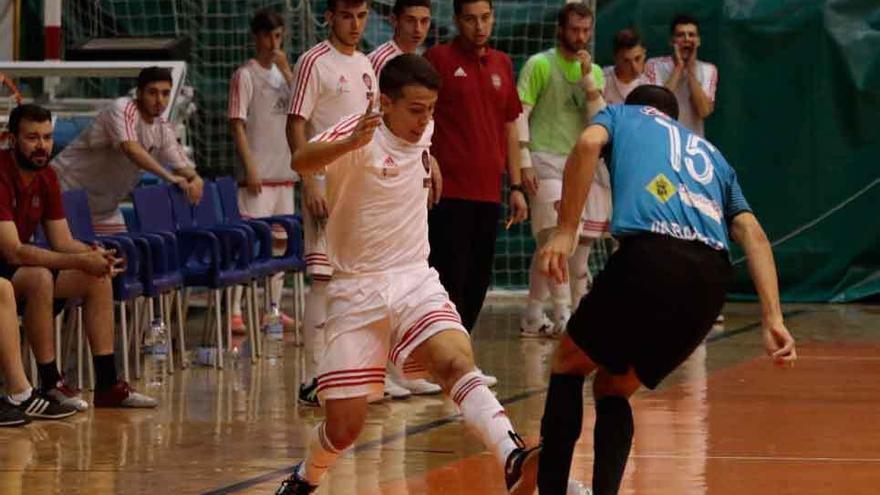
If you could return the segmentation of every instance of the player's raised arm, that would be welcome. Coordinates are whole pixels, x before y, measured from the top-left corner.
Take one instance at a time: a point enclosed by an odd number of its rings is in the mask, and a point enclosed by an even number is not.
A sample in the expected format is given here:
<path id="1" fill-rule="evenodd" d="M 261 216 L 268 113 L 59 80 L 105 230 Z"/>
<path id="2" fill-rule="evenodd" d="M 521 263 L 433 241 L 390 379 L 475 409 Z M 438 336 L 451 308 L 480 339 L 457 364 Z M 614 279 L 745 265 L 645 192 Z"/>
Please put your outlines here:
<path id="1" fill-rule="evenodd" d="M 307 174 L 318 172 L 347 153 L 363 147 L 371 141 L 375 130 L 380 122 L 381 114 L 372 112 L 372 102 L 358 119 L 350 118 L 341 122 L 337 125 L 296 150 L 293 157 L 292 167 L 298 172 Z"/>
<path id="2" fill-rule="evenodd" d="M 743 247 L 745 252 L 749 271 L 757 292 L 761 306 L 765 348 L 776 364 L 782 366 L 791 366 L 797 358 L 794 339 L 785 326 L 779 299 L 777 275 L 772 249 L 763 229 L 755 216 L 749 212 L 744 212 L 735 216 L 731 224 L 730 234 L 732 239 Z"/>

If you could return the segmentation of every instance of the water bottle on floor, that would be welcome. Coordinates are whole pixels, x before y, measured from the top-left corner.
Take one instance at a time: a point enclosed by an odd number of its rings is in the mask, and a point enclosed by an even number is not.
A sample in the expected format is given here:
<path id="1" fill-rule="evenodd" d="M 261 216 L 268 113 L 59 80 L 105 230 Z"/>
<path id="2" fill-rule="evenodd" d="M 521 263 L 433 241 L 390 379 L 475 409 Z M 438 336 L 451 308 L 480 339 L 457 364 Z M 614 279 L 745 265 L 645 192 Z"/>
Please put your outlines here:
<path id="1" fill-rule="evenodd" d="M 160 318 L 154 318 L 151 323 L 144 340 L 144 347 L 146 374 L 149 385 L 153 387 L 158 387 L 162 386 L 164 382 L 168 353 L 168 338 L 167 329 L 164 320 Z"/>
<path id="2" fill-rule="evenodd" d="M 283 327 L 280 310 L 276 303 L 272 303 L 269 311 L 264 329 L 266 336 L 266 354 L 270 363 L 274 364 L 279 359 L 283 356 L 284 347 L 283 336 Z"/>

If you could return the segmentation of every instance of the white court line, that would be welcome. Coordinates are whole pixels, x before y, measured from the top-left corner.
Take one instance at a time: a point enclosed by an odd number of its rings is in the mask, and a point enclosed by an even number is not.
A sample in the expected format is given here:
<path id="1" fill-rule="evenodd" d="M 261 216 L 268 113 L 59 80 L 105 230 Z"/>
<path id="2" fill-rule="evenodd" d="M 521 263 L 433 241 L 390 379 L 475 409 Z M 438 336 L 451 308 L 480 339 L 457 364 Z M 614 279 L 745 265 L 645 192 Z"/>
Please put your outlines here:
<path id="1" fill-rule="evenodd" d="M 695 460 L 703 459 L 710 460 L 760 461 L 763 462 L 815 462 L 838 463 L 880 463 L 880 458 L 850 458 L 828 457 L 803 457 L 781 456 L 746 456 L 724 455 L 707 455 L 703 456 L 697 455 L 690 456 L 686 455 L 666 454 L 638 454 L 630 457 L 645 459 L 672 459 Z"/>

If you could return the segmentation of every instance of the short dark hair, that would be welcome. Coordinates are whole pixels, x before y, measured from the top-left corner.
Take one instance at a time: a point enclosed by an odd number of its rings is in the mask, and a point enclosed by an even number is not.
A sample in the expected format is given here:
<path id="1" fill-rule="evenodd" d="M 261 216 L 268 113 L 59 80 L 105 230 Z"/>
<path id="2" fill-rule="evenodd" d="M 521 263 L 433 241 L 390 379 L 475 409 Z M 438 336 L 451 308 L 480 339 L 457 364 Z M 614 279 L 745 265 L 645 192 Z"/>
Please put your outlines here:
<path id="1" fill-rule="evenodd" d="M 360 5 L 364 3 L 369 4 L 369 0 L 327 0 L 327 12 L 335 12 L 339 4 L 343 4 Z"/>
<path id="2" fill-rule="evenodd" d="M 403 54 L 394 58 L 386 64 L 381 73 L 379 83 L 380 92 L 393 100 L 402 96 L 404 86 L 416 85 L 425 87 L 430 90 L 439 91 L 441 84 L 440 76 L 431 64 L 423 57 L 413 54 Z"/>
<path id="3" fill-rule="evenodd" d="M 674 35 L 677 26 L 687 24 L 692 24 L 697 27 L 697 31 L 699 34 L 700 27 L 699 23 L 696 18 L 688 14 L 676 14 L 673 18 L 670 24 L 670 34 Z"/>
<path id="4" fill-rule="evenodd" d="M 492 0 L 454 0 L 453 5 L 454 15 L 460 15 L 462 11 L 465 4 L 476 3 L 482 1 L 488 2 L 490 9 L 494 9 Z"/>
<path id="5" fill-rule="evenodd" d="M 579 2 L 571 2 L 573 3 L 568 3 L 559 10 L 557 17 L 557 27 L 564 28 L 566 27 L 571 14 L 574 14 L 580 17 L 584 17 L 594 19 L 594 13 L 585 3 Z"/>
<path id="6" fill-rule="evenodd" d="M 19 132 L 22 121 L 28 121 L 38 123 L 51 121 L 52 115 L 48 109 L 36 104 L 23 104 L 16 107 L 10 112 L 8 120 L 8 127 L 9 131 L 12 135 L 17 136 Z"/>
<path id="7" fill-rule="evenodd" d="M 625 101 L 625 105 L 638 105 L 651 106 L 664 113 L 677 121 L 679 114 L 679 108 L 677 100 L 674 94 L 667 88 L 663 86 L 651 85 L 642 85 L 634 89 L 627 97 Z"/>
<path id="8" fill-rule="evenodd" d="M 616 53 L 622 50 L 630 49 L 642 45 L 642 40 L 640 34 L 633 28 L 625 28 L 616 33 L 613 40 L 613 53 Z"/>
<path id="9" fill-rule="evenodd" d="M 139 74 L 137 80 L 137 90 L 143 90 L 148 84 L 163 81 L 168 82 L 173 84 L 173 81 L 170 69 L 153 66 L 142 69 Z"/>
<path id="10" fill-rule="evenodd" d="M 398 17 L 403 14 L 404 10 L 411 7 L 427 7 L 430 11 L 431 7 L 431 0 L 396 0 L 392 9 L 392 14 Z"/>
<path id="11" fill-rule="evenodd" d="M 285 23 L 283 17 L 273 9 L 268 8 L 257 11 L 251 21 L 250 27 L 253 34 L 263 33 L 267 33 L 272 31 L 279 27 L 284 27 Z"/>

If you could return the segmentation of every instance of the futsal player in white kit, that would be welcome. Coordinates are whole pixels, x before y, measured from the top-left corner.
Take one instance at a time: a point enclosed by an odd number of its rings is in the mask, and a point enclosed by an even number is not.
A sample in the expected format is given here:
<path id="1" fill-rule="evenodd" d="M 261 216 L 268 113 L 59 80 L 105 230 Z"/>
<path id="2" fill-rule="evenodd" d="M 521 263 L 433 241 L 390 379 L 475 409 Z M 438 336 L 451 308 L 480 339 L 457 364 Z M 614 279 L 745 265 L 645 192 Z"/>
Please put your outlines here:
<path id="1" fill-rule="evenodd" d="M 228 115 L 231 132 L 239 159 L 235 171 L 239 185 L 238 202 L 242 215 L 247 218 L 257 218 L 275 215 L 290 215 L 294 213 L 294 185 L 297 177 L 290 167 L 290 152 L 285 139 L 285 128 L 289 103 L 290 85 L 293 81 L 293 74 L 281 45 L 284 33 L 284 21 L 280 14 L 270 9 L 265 9 L 256 13 L 250 24 L 256 50 L 255 55 L 233 73 L 229 86 Z M 241 308 L 242 289 L 239 285 L 234 292 L 232 315 L 232 330 L 239 333 L 245 330 Z M 272 276 L 270 287 L 272 302 L 280 308 L 284 272 Z M 273 230 L 274 248 L 281 251 L 286 247 L 286 232 L 279 227 Z M 294 320 L 282 312 L 281 319 L 286 329 L 292 329 Z"/>
<path id="2" fill-rule="evenodd" d="M 465 423 L 474 430 L 504 468 L 509 493 L 532 494 L 539 448 L 526 448 L 504 411 L 475 369 L 470 339 L 435 270 L 428 265 L 427 200 L 434 181 L 429 152 L 433 126 L 432 116 L 441 80 L 427 60 L 415 55 L 401 55 L 387 64 L 381 76 L 381 114 L 373 114 L 369 105 L 365 114 L 348 116 L 295 152 L 293 166 L 302 174 L 326 169 L 329 215 L 326 228 L 329 260 L 335 274 L 328 288 L 327 348 L 320 363 L 317 392 L 326 412 L 325 420 L 317 426 L 311 436 L 308 455 L 278 490 L 277 495 L 311 494 L 335 460 L 356 440 L 365 422 L 368 397 L 382 393 L 386 363 L 390 360 L 405 372 L 425 368 L 460 409 Z"/>
<path id="3" fill-rule="evenodd" d="M 294 80 L 287 120 L 287 140 L 291 153 L 302 147 L 312 138 L 335 124 L 342 117 L 364 108 L 368 102 L 374 101 L 378 84 L 369 59 L 357 49 L 367 22 L 369 11 L 366 0 L 328 0 L 325 18 L 330 32 L 329 39 L 316 45 L 301 55 L 294 69 Z M 315 371 L 318 360 L 323 352 L 323 328 L 326 317 L 326 286 L 332 275 L 332 267 L 326 253 L 325 228 L 327 208 L 323 175 L 318 174 L 303 174 L 303 205 L 304 253 L 311 284 L 306 300 L 304 319 L 304 342 L 306 357 L 306 372 L 299 391 L 300 404 L 317 406 Z"/>
<path id="4" fill-rule="evenodd" d="M 388 41 L 380 45 L 368 55 L 373 67 L 375 74 L 379 77 L 384 66 L 392 59 L 405 53 L 420 54 L 431 24 L 431 0 L 396 0 L 389 20 L 394 29 L 393 37 Z M 441 393 L 442 389 L 437 385 L 425 379 L 406 379 L 395 366 L 388 365 L 385 387 L 385 394 L 394 399 L 403 399 L 413 395 L 432 395 Z"/>

